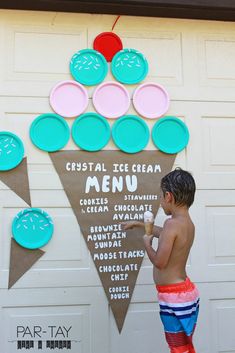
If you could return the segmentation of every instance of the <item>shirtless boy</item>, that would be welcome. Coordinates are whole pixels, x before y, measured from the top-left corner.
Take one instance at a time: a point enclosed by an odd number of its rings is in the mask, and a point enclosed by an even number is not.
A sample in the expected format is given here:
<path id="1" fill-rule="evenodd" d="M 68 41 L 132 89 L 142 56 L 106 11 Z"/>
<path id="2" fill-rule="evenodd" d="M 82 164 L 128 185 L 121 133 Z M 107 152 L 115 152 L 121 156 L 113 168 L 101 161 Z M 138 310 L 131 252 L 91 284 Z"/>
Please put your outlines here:
<path id="1" fill-rule="evenodd" d="M 143 237 L 145 248 L 150 260 L 153 264 L 153 276 L 157 291 L 160 308 L 160 316 L 164 327 L 166 340 L 169 346 L 171 353 L 196 353 L 192 341 L 193 334 L 196 326 L 199 308 L 199 295 L 196 287 L 187 276 L 186 271 L 186 265 L 190 250 L 192 246 L 194 238 L 195 228 L 189 214 L 189 208 L 192 204 L 194 200 L 195 188 L 195 182 L 191 174 L 181 169 L 176 169 L 165 176 L 161 181 L 161 205 L 166 215 L 172 216 L 166 220 L 163 227 L 154 226 L 152 236 L 146 235 Z M 136 227 L 144 227 L 143 222 L 127 222 L 122 224 L 125 230 Z M 154 237 L 159 238 L 157 250 L 153 250 L 152 241 Z"/>

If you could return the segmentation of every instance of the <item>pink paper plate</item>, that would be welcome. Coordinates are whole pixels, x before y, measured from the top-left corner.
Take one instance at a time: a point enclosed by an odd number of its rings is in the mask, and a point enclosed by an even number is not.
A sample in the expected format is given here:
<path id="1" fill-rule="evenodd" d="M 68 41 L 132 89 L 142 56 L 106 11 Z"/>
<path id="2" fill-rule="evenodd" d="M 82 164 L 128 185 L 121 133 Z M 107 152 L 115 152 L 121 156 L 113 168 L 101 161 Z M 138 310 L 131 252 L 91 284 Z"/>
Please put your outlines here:
<path id="1" fill-rule="evenodd" d="M 57 84 L 52 90 L 50 94 L 50 104 L 53 110 L 58 114 L 64 117 L 70 118 L 75 117 L 81 114 L 86 110 L 88 103 L 88 94 L 86 90 L 82 85 L 75 81 L 70 80 L 68 81 L 63 81 Z"/>
<path id="2" fill-rule="evenodd" d="M 144 83 L 137 88 L 134 93 L 133 98 L 133 103 L 135 108 L 138 113 L 144 117 L 149 118 L 157 118 L 163 116 L 167 111 L 169 107 L 169 96 L 167 92 L 161 85 L 154 83 Z"/>
<path id="3" fill-rule="evenodd" d="M 111 82 L 106 82 L 98 86 L 95 91 L 93 95 L 93 102 L 94 106 L 98 113 L 107 118 L 117 118 L 125 115 L 129 108 L 130 104 L 130 99 L 129 94 L 125 87 L 121 84 L 114 81 L 109 81 Z"/>

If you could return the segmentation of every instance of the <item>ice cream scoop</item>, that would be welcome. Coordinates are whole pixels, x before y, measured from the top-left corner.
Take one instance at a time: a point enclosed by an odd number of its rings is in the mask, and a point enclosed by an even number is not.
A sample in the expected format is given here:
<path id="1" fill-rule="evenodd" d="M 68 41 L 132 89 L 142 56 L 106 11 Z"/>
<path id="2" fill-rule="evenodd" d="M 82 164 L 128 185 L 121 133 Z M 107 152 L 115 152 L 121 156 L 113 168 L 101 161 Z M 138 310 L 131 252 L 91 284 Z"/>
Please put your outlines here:
<path id="1" fill-rule="evenodd" d="M 154 217 L 153 213 L 149 211 L 146 211 L 144 214 L 145 233 L 145 234 L 150 235 L 154 234 L 153 233 Z"/>

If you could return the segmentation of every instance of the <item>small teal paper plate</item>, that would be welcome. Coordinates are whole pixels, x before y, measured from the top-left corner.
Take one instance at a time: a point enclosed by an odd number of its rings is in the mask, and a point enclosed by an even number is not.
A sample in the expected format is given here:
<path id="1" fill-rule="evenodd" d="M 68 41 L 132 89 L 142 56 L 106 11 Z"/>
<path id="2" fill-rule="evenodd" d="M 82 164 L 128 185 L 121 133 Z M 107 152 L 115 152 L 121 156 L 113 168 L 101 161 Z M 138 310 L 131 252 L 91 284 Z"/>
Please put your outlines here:
<path id="1" fill-rule="evenodd" d="M 24 147 L 22 142 L 20 138 L 16 135 L 10 132 L 6 131 L 1 131 L 0 134 L 0 171 L 5 171 L 10 170 L 14 168 L 21 163 L 22 160 L 24 155 Z"/>
<path id="2" fill-rule="evenodd" d="M 102 82 L 106 76 L 108 71 L 108 66 L 107 62 L 105 58 L 102 54 L 95 50 L 91 49 L 83 49 L 73 55 L 70 62 L 70 72 L 74 79 L 82 84 L 90 86 L 90 85 L 94 85 L 98 84 Z"/>
<path id="3" fill-rule="evenodd" d="M 138 51 L 134 49 L 123 49 L 116 54 L 112 60 L 111 69 L 112 73 L 116 80 L 122 83 L 129 84 L 135 84 L 141 82 L 146 76 L 148 72 L 148 63 L 146 59 L 143 54 Z"/>
<path id="4" fill-rule="evenodd" d="M 53 233 L 54 229 L 53 223 L 51 218 L 46 212 L 41 209 L 37 208 L 30 208 L 20 211 L 15 217 L 12 224 L 12 231 L 13 237 L 18 244 L 25 248 L 32 249 L 36 249 L 41 247 L 47 244 L 51 238 Z"/>
<path id="5" fill-rule="evenodd" d="M 54 152 L 59 150 L 64 147 L 67 143 L 70 137 L 70 130 L 68 125 L 66 121 L 60 116 L 56 114 L 48 113 L 47 114 L 43 114 L 39 116 L 35 119 L 31 125 L 30 130 L 30 136 L 31 140 L 35 146 L 42 150 L 49 152 Z"/>
<path id="6" fill-rule="evenodd" d="M 149 130 L 147 125 L 144 120 L 134 115 L 127 115 L 118 119 L 115 123 L 112 128 L 112 137 L 116 146 L 120 148 L 123 151 L 129 153 L 135 153 L 139 152 L 144 149 L 147 144 L 149 140 Z"/>
<path id="7" fill-rule="evenodd" d="M 97 151 L 102 149 L 108 142 L 110 138 L 111 134 L 110 127 L 106 119 L 100 115 L 92 112 L 83 114 L 78 118 L 74 122 L 72 128 L 72 135 L 73 139 L 77 146 L 84 150 L 91 151 Z"/>
<path id="8" fill-rule="evenodd" d="M 159 119 L 155 124 L 152 131 L 152 139 L 157 148 L 163 152 L 170 154 L 178 153 L 186 147 L 188 143 L 189 139 L 189 132 L 187 127 L 184 122 L 177 118 L 172 116 L 166 116 L 166 117 Z"/>

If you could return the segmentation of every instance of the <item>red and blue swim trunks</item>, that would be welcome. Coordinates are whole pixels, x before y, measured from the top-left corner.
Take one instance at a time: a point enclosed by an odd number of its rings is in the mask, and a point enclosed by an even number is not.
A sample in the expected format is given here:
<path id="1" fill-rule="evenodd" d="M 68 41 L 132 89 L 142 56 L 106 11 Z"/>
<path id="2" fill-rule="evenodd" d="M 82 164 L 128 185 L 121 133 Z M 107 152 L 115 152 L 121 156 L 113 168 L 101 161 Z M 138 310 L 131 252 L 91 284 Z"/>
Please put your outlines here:
<path id="1" fill-rule="evenodd" d="M 166 340 L 169 346 L 171 353 L 196 353 L 192 340 L 197 321 L 199 310 L 199 294 L 196 287 L 187 276 L 185 281 L 178 283 L 166 285 L 156 285 L 158 293 L 158 297 L 160 308 L 160 315 L 164 328 Z"/>

